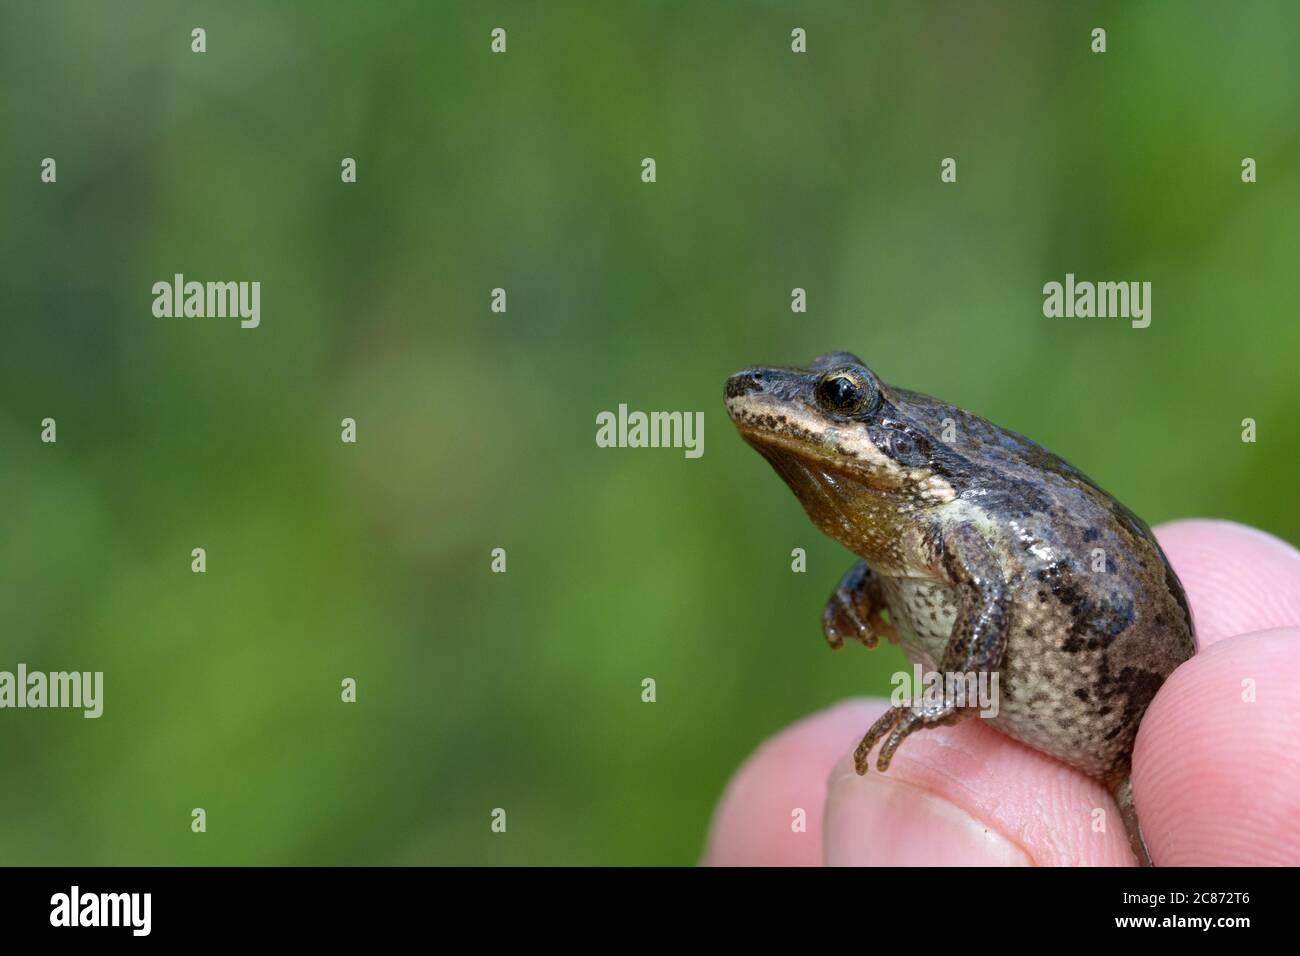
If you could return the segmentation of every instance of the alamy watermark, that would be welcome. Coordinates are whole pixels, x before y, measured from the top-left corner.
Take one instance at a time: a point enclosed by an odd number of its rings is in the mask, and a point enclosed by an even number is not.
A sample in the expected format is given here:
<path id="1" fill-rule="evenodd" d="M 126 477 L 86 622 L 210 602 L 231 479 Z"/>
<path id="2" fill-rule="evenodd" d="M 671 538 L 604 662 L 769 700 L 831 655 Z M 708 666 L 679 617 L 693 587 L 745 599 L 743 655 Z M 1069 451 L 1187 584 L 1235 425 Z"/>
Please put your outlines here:
<path id="1" fill-rule="evenodd" d="M 999 714 L 999 673 L 983 671 L 955 672 L 925 671 L 920 664 L 915 664 L 912 672 L 902 671 L 896 672 L 891 679 L 894 689 L 891 694 L 891 704 L 896 707 L 909 706 L 927 711 L 937 711 L 950 704 L 959 709 L 978 708 L 980 717 L 993 718 Z"/>
<path id="2" fill-rule="evenodd" d="M 0 671 L 0 708 L 33 709 L 52 708 L 83 709 L 85 718 L 99 718 L 103 711 L 103 672 L 52 672 L 28 671 L 25 663 L 18 663 L 16 672 Z"/>
<path id="3" fill-rule="evenodd" d="M 151 286 L 154 299 L 152 310 L 156 318 L 217 318 L 238 317 L 242 328 L 257 328 L 260 323 L 260 281 L 186 281 L 183 274 L 177 273 L 171 282 L 162 279 Z"/>
<path id="4" fill-rule="evenodd" d="M 151 892 L 111 893 L 82 892 L 78 885 L 72 885 L 68 893 L 56 893 L 50 898 L 51 911 L 49 920 L 52 927 L 128 927 L 134 936 L 148 936 L 151 931 Z"/>
<path id="5" fill-rule="evenodd" d="M 700 458 L 703 453 L 704 412 L 629 411 L 627 404 L 619 404 L 617 412 L 601 411 L 596 415 L 596 445 L 601 448 L 616 447 L 624 448 L 657 447 L 683 448 L 686 459 Z"/>
<path id="6" fill-rule="evenodd" d="M 1129 318 L 1133 328 L 1147 328 L 1151 322 L 1151 282 L 1106 282 L 1076 281 L 1073 273 L 1066 273 L 1065 282 L 1050 281 L 1043 286 L 1043 313 L 1045 317 L 1088 318 Z"/>

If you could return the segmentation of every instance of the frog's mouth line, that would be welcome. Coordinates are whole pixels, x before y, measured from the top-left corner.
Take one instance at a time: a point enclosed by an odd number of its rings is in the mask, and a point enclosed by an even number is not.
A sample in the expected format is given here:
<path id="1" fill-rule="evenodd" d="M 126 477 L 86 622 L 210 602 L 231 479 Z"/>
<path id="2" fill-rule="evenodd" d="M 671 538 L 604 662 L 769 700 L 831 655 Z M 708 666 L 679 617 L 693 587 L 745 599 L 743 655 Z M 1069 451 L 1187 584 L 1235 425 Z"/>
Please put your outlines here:
<path id="1" fill-rule="evenodd" d="M 821 437 L 801 427 L 788 417 L 784 409 L 770 407 L 731 397 L 727 403 L 727 410 L 743 439 L 771 461 L 768 451 L 776 449 L 778 453 L 804 461 L 819 461 L 814 450 L 820 446 Z"/>
<path id="2" fill-rule="evenodd" d="M 871 483 L 868 477 L 850 466 L 857 459 L 839 458 L 816 454 L 816 438 L 810 434 L 802 440 L 778 433 L 766 432 L 759 439 L 742 430 L 742 437 L 793 487 L 801 487 L 809 480 L 823 486 L 822 479 L 832 478 L 852 485 L 851 491 L 867 490 Z M 791 475 L 805 480 L 796 485 L 791 480 Z M 787 473 L 786 468 L 798 469 Z"/>

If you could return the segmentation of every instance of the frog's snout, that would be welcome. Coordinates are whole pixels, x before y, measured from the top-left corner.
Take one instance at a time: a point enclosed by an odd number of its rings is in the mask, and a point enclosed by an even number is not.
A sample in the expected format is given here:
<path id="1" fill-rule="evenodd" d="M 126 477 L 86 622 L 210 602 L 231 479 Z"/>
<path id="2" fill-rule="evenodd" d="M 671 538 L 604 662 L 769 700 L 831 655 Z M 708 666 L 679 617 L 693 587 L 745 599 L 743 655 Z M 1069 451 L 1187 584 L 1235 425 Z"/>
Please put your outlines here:
<path id="1" fill-rule="evenodd" d="M 797 370 L 778 368 L 751 367 L 732 375 L 727 381 L 724 392 L 726 406 L 731 417 L 739 425 L 744 424 L 773 426 L 789 412 L 793 402 L 800 398 L 805 387 L 805 376 Z"/>
<path id="2" fill-rule="evenodd" d="M 724 396 L 727 400 L 737 399 L 755 391 L 760 391 L 763 387 L 760 370 L 746 370 L 737 373 L 728 379 L 725 387 Z"/>
<path id="3" fill-rule="evenodd" d="M 776 370 L 754 367 L 736 373 L 727 380 L 724 393 L 726 407 L 729 415 L 738 427 L 757 426 L 781 410 L 777 404 L 775 393 L 782 391 L 778 379 L 780 373 Z"/>
<path id="4" fill-rule="evenodd" d="M 804 370 L 774 367 L 752 367 L 736 373 L 729 378 L 725 387 L 725 397 L 728 407 L 733 413 L 746 406 L 752 411 L 760 408 L 773 413 L 787 411 L 790 403 L 808 398 L 810 378 Z"/>

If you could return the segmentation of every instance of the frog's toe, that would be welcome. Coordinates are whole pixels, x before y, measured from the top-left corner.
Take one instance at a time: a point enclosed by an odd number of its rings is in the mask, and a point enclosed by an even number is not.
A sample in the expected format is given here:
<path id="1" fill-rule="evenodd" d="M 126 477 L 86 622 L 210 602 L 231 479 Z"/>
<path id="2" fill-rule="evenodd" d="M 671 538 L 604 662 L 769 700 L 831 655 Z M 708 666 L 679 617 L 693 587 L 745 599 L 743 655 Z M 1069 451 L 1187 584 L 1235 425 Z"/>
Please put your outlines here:
<path id="1" fill-rule="evenodd" d="M 893 706 L 880 716 L 864 736 L 855 751 L 854 756 L 855 771 L 861 776 L 867 772 L 869 755 L 876 742 L 889 733 L 899 722 L 908 711 L 905 707 Z M 888 768 L 888 760 L 881 767 L 878 763 L 878 768 L 882 771 Z"/>
<path id="2" fill-rule="evenodd" d="M 948 700 L 941 703 L 918 706 L 902 705 L 892 707 L 876 721 L 864 736 L 854 754 L 855 769 L 859 775 L 865 774 L 868 766 L 870 752 L 877 742 L 884 738 L 884 743 L 877 758 L 877 770 L 883 773 L 887 770 L 897 749 L 908 736 L 918 729 L 957 722 L 966 712 Z"/>
<path id="3" fill-rule="evenodd" d="M 845 640 L 858 640 L 870 649 L 878 644 L 878 636 L 875 631 L 853 603 L 836 596 L 829 601 L 823 613 L 822 627 L 824 635 L 834 650 L 842 647 Z"/>

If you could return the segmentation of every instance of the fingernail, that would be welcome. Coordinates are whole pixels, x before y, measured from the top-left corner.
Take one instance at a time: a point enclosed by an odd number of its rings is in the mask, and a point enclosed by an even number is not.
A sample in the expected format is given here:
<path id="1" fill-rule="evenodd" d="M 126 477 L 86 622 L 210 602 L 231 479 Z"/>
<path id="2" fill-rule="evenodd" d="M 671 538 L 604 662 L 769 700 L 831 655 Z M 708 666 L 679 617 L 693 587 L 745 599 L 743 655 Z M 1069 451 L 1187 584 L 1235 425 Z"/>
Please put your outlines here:
<path id="1" fill-rule="evenodd" d="M 825 858 L 828 866 L 1029 866 L 1033 862 L 1023 849 L 952 802 L 911 785 L 895 776 L 878 774 L 874 769 L 858 777 L 850 761 L 841 761 L 829 778 L 824 830 Z"/>

